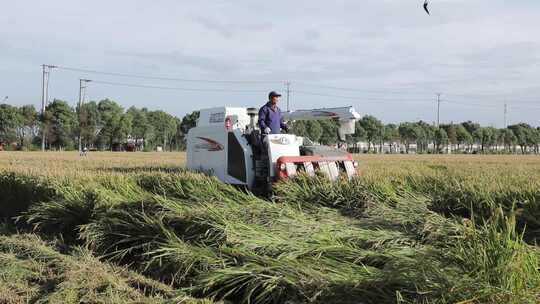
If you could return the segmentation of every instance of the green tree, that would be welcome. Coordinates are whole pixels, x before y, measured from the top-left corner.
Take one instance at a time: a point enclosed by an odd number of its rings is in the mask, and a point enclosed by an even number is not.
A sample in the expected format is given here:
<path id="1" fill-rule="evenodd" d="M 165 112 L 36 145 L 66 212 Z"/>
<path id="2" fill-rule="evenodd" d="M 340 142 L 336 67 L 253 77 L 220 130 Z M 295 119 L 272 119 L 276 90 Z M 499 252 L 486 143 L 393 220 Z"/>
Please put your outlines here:
<path id="1" fill-rule="evenodd" d="M 149 122 L 152 126 L 155 133 L 154 136 L 155 144 L 162 144 L 165 150 L 170 143 L 176 132 L 177 124 L 176 126 L 176 121 L 173 116 L 163 111 L 152 111 L 148 113 L 148 118 Z"/>
<path id="2" fill-rule="evenodd" d="M 473 136 L 477 142 L 481 147 L 481 152 L 485 154 L 486 150 L 491 150 L 491 146 L 495 144 L 497 140 L 497 136 L 496 129 L 492 127 L 481 127 L 477 129 L 474 131 Z"/>
<path id="3" fill-rule="evenodd" d="M 540 152 L 540 128 L 531 128 L 531 143 L 534 149 L 534 153 L 537 154 Z"/>
<path id="4" fill-rule="evenodd" d="M 172 146 L 173 144 L 175 150 L 185 150 L 186 148 L 186 144 L 184 141 L 184 135 L 182 131 L 181 125 L 182 121 L 179 117 L 174 117 L 174 119 L 176 123 L 176 131 L 172 139 Z"/>
<path id="5" fill-rule="evenodd" d="M 0 104 L 0 144 L 5 143 L 11 143 L 17 140 L 17 131 L 23 124 L 23 118 L 17 108 L 7 104 Z"/>
<path id="6" fill-rule="evenodd" d="M 441 125 L 441 129 L 442 128 L 446 131 L 448 138 L 448 143 L 453 146 L 454 144 L 455 146 L 458 142 L 457 135 L 457 129 L 455 124 L 451 123 L 452 124 Z"/>
<path id="7" fill-rule="evenodd" d="M 322 121 L 317 121 L 321 128 L 321 134 L 318 141 L 322 144 L 325 145 L 332 145 L 338 142 L 338 138 L 337 134 L 339 126 L 337 121 L 331 120 L 320 120 Z M 316 123 L 311 126 L 316 126 Z M 308 130 L 308 132 L 312 131 L 313 130 Z"/>
<path id="8" fill-rule="evenodd" d="M 407 153 L 409 153 L 410 148 L 410 144 L 415 143 L 417 142 L 420 135 L 420 131 L 414 123 L 406 122 L 405 123 L 401 123 L 398 128 L 398 130 L 401 140 L 401 142 L 405 143 L 406 154 Z"/>
<path id="9" fill-rule="evenodd" d="M 359 122 L 361 127 L 365 132 L 365 138 L 368 142 L 368 153 L 371 149 L 371 146 L 378 140 L 382 139 L 384 126 L 381 121 L 374 117 L 375 116 L 367 115 L 361 118 Z"/>
<path id="10" fill-rule="evenodd" d="M 200 114 L 199 111 L 194 111 L 194 112 L 187 114 L 181 119 L 175 117 L 176 125 L 176 131 L 173 137 L 173 142 L 176 148 L 180 150 L 185 150 L 187 143 L 187 137 L 189 130 L 195 127 Z"/>
<path id="11" fill-rule="evenodd" d="M 523 123 L 519 123 L 519 124 L 508 126 L 508 129 L 512 130 L 517 139 L 516 142 L 520 147 L 522 155 L 523 153 L 524 155 L 527 151 L 527 147 L 530 146 L 531 142 L 533 142 L 532 137 L 531 131 L 532 129 L 530 125 Z"/>
<path id="12" fill-rule="evenodd" d="M 447 133 L 444 129 L 445 128 L 438 128 L 434 133 L 434 141 L 436 149 L 435 153 L 441 153 L 442 148 L 446 145 L 448 144 L 448 140 L 449 140 Z"/>
<path id="13" fill-rule="evenodd" d="M 77 118 L 76 113 L 72 107 L 70 107 L 68 103 L 64 101 L 55 99 L 52 103 L 47 106 L 45 110 L 45 123 L 47 126 L 47 136 L 49 147 L 61 150 L 68 149 L 73 149 L 74 145 L 74 139 L 76 136 L 75 132 L 77 129 Z"/>
<path id="14" fill-rule="evenodd" d="M 359 152 L 358 149 L 358 142 L 365 140 L 365 131 L 357 120 L 355 124 L 355 132 L 356 133 L 347 135 L 347 139 L 349 144 L 352 144 L 354 149 L 355 153 Z"/>
<path id="15" fill-rule="evenodd" d="M 131 134 L 132 130 L 132 117 L 128 115 L 124 114 L 123 114 L 120 119 L 119 125 L 118 126 L 115 130 L 115 135 L 114 133 L 115 138 L 117 138 L 120 143 L 124 143 L 127 142 L 128 136 Z"/>
<path id="16" fill-rule="evenodd" d="M 481 150 L 483 153 L 484 149 L 484 143 L 482 139 L 484 138 L 484 132 L 483 128 L 477 128 L 472 134 L 473 138 L 476 143 L 477 144 L 481 146 Z"/>
<path id="17" fill-rule="evenodd" d="M 419 122 L 414 123 L 414 125 L 416 129 L 417 139 L 416 144 L 417 142 L 417 147 L 419 152 L 427 152 L 429 144 L 435 142 L 435 131 L 438 129 L 423 121 L 419 121 Z"/>
<path id="18" fill-rule="evenodd" d="M 537 143 L 537 153 L 540 153 L 540 146 L 539 148 L 540 142 L 540 127 L 537 127 L 536 130 L 539 141 Z"/>
<path id="19" fill-rule="evenodd" d="M 472 135 L 476 130 L 480 128 L 480 125 L 471 121 L 467 121 L 460 124 Z"/>
<path id="20" fill-rule="evenodd" d="M 488 137 L 485 139 L 487 143 L 489 151 L 492 152 L 493 152 L 494 148 L 496 149 L 497 147 L 499 135 L 499 130 L 493 127 L 487 127 L 486 129 L 488 132 Z"/>
<path id="21" fill-rule="evenodd" d="M 308 137 L 307 130 L 307 125 L 306 127 L 307 121 L 300 120 L 296 120 L 298 121 L 289 122 L 289 126 L 292 133 L 302 137 Z"/>
<path id="22" fill-rule="evenodd" d="M 82 104 L 81 108 L 79 111 L 79 124 L 80 134 L 82 141 L 83 147 L 93 147 L 97 139 L 97 137 L 101 129 L 100 120 L 100 114 L 98 108 L 98 104 L 94 101 Z"/>
<path id="23" fill-rule="evenodd" d="M 103 149 L 106 145 L 110 151 L 112 150 L 115 143 L 119 143 L 123 139 L 122 132 L 128 129 L 126 123 L 127 123 L 126 119 L 123 119 L 123 109 L 120 105 L 113 101 L 105 98 L 98 103 L 99 123 L 101 128 L 97 137 L 98 146 Z"/>
<path id="24" fill-rule="evenodd" d="M 477 131 L 480 127 L 480 125 L 471 121 L 467 121 L 460 124 L 467 130 L 467 131 L 471 136 L 471 140 L 469 143 L 469 150 L 472 150 L 472 147 L 475 142 L 479 143 L 479 139 L 474 136 L 475 132 L 478 133 Z"/>
<path id="25" fill-rule="evenodd" d="M 323 127 L 320 123 L 319 121 L 314 120 L 312 121 L 306 121 L 306 125 L 307 137 L 311 140 L 316 142 L 320 141 L 323 134 Z"/>
<path id="26" fill-rule="evenodd" d="M 382 141 L 380 142 L 388 142 L 390 146 L 391 151 L 389 152 L 393 152 L 394 148 L 394 143 L 399 142 L 400 138 L 399 129 L 398 131 L 398 126 L 394 124 L 389 124 L 385 126 L 384 125 Z"/>
<path id="27" fill-rule="evenodd" d="M 190 129 L 196 126 L 197 120 L 198 120 L 200 116 L 200 112 L 199 111 L 195 111 L 193 112 L 185 115 L 182 119 L 181 124 L 181 128 L 182 134 L 184 134 L 186 137 Z"/>
<path id="28" fill-rule="evenodd" d="M 505 147 L 508 152 L 515 152 L 515 145 L 517 141 L 517 138 L 514 133 L 511 129 L 505 128 L 507 129 L 502 129 L 500 133 L 501 140 Z"/>
<path id="29" fill-rule="evenodd" d="M 473 141 L 473 137 L 472 136 L 462 124 L 457 124 L 456 126 L 455 124 L 456 138 L 457 146 L 458 150 L 460 149 L 460 145 L 472 145 Z"/>
<path id="30" fill-rule="evenodd" d="M 21 123 L 19 127 L 18 134 L 19 139 L 21 147 L 26 147 L 32 142 L 33 138 L 37 135 L 38 125 L 39 123 L 38 118 L 39 116 L 34 106 L 32 105 L 25 105 L 21 107 L 20 106 L 19 110 L 21 118 Z"/>
<path id="31" fill-rule="evenodd" d="M 135 139 L 135 144 L 139 149 L 144 150 L 145 148 L 145 144 L 150 138 L 153 132 L 153 128 L 148 119 L 148 109 L 144 108 L 140 110 L 134 107 L 130 107 L 126 113 L 127 115 L 131 117 L 132 123 L 132 129 L 131 136 Z"/>
<path id="32" fill-rule="evenodd" d="M 484 150 L 484 144 L 482 140 L 484 137 L 484 131 L 482 128 L 478 128 L 471 134 L 473 138 L 474 144 L 475 142 L 478 147 L 478 144 L 481 148 L 482 153 Z"/>
<path id="33" fill-rule="evenodd" d="M 299 136 L 305 137 L 314 142 L 319 142 L 324 131 L 322 126 L 320 122 L 316 120 L 306 121 L 303 120 L 293 121 L 291 132 Z M 332 131 L 328 131 L 329 134 Z M 333 135 L 329 136 L 333 138 Z M 328 126 L 331 127 L 333 126 Z"/>

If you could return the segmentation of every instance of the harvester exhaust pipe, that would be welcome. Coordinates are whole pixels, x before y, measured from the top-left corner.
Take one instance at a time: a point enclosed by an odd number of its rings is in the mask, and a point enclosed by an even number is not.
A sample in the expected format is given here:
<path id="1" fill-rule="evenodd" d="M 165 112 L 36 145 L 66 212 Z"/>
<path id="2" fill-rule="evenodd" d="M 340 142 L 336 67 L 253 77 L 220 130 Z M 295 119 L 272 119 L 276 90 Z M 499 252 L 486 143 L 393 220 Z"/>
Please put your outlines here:
<path id="1" fill-rule="evenodd" d="M 255 121 L 255 116 L 258 115 L 258 111 L 257 108 L 256 108 L 250 107 L 252 108 L 247 108 L 247 114 L 250 118 L 250 129 L 253 130 L 255 129 L 256 122 Z"/>

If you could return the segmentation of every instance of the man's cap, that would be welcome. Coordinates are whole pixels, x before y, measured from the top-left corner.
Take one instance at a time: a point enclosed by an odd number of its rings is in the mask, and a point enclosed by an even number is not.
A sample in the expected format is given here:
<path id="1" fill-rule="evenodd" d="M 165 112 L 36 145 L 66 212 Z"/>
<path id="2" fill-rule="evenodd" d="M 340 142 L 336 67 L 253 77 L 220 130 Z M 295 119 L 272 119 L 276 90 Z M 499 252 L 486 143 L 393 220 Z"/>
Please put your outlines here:
<path id="1" fill-rule="evenodd" d="M 270 100 L 272 97 L 281 97 L 281 94 L 278 93 L 274 91 L 271 91 L 268 96 Z"/>

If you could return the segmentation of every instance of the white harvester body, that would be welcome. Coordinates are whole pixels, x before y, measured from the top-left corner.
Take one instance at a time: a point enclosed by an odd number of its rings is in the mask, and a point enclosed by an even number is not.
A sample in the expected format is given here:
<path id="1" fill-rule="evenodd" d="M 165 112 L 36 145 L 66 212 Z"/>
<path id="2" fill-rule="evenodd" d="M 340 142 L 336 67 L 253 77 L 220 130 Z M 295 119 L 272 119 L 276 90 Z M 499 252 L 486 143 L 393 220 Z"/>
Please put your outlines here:
<path id="1" fill-rule="evenodd" d="M 302 137 L 291 134 L 277 134 L 261 135 L 257 123 L 257 110 L 253 108 L 229 107 L 217 107 L 201 110 L 199 118 L 195 127 L 189 130 L 187 140 L 187 165 L 188 169 L 206 172 L 226 183 L 245 186 L 250 189 L 259 188 L 266 188 L 277 179 L 295 175 L 300 170 L 312 175 L 317 171 L 322 171 L 333 179 L 337 178 L 342 172 L 351 177 L 356 175 L 356 166 L 350 154 L 336 149 L 326 148 L 322 149 L 315 146 L 307 146 Z M 341 139 L 346 134 L 354 134 L 354 124 L 360 115 L 350 107 L 340 108 L 304 110 L 283 113 L 284 120 L 310 120 L 333 119 L 340 121 L 339 135 Z"/>

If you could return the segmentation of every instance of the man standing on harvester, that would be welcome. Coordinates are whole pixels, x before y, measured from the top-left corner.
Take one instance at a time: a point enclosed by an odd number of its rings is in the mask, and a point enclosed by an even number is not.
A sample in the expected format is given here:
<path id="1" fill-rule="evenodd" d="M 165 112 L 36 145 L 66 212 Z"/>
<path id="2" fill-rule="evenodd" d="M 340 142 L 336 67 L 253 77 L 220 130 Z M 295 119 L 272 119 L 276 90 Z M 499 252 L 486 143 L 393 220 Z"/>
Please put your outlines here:
<path id="1" fill-rule="evenodd" d="M 286 133 L 288 130 L 288 126 L 284 123 L 280 108 L 277 105 L 278 102 L 281 95 L 274 91 L 271 91 L 268 96 L 269 101 L 265 105 L 260 108 L 258 115 L 258 121 L 260 130 L 264 134 L 280 134 L 282 128 Z"/>

